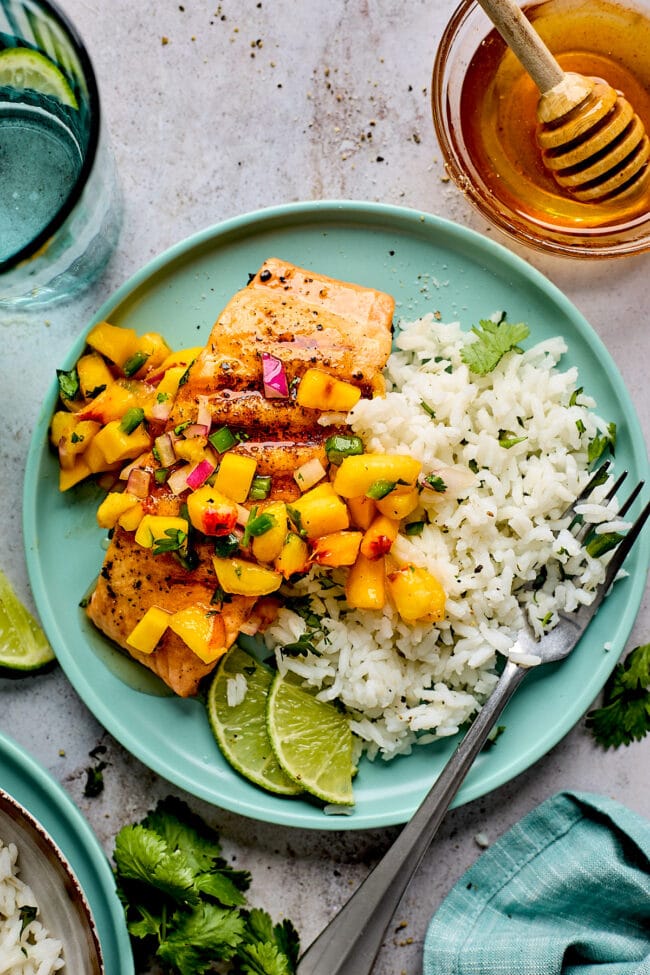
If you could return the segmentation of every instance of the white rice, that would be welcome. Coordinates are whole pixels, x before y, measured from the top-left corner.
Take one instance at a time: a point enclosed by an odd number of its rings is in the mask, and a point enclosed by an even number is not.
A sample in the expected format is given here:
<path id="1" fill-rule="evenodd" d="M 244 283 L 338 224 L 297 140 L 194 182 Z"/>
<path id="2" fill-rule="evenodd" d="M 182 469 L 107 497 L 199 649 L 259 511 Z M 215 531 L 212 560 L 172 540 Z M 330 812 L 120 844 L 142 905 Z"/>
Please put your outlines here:
<path id="1" fill-rule="evenodd" d="M 392 550 L 398 559 L 424 566 L 441 581 L 447 595 L 446 618 L 440 623 L 405 624 L 388 604 L 382 611 L 347 611 L 340 585 L 332 587 L 315 569 L 294 587 L 295 595 L 311 594 L 311 611 L 322 618 L 319 631 L 308 634 L 316 652 L 295 656 L 282 653 L 282 648 L 310 630 L 303 616 L 286 607 L 264 635 L 269 647 L 275 649 L 279 670 L 297 674 L 325 700 L 339 699 L 351 713 L 353 729 L 370 759 L 379 754 L 385 759 L 409 752 L 413 745 L 453 734 L 476 713 L 495 685 L 496 654 L 509 655 L 525 611 L 537 635 L 556 624 L 558 607 L 570 610 L 591 601 L 610 557 L 592 558 L 575 539 L 560 516 L 589 480 L 588 444 L 608 426 L 594 411 L 595 402 L 585 394 L 574 395 L 578 384 L 577 370 L 556 368 L 567 346 L 561 337 L 543 341 L 523 353 L 509 352 L 485 378 L 471 373 L 459 354 L 468 338 L 457 323 L 443 325 L 430 316 L 402 325 L 386 370 L 387 396 L 359 402 L 348 420 L 369 451 L 408 453 L 420 458 L 425 473 L 454 468 L 474 472 L 473 483 L 454 497 L 424 492 L 421 508 L 407 520 L 430 519 L 420 536 L 400 535 Z M 616 502 L 600 503 L 606 489 L 601 487 L 579 508 L 583 518 L 607 533 L 628 526 L 618 518 Z M 517 596 L 517 588 L 536 579 L 546 566 L 546 582 Z M 527 667 L 539 661 L 533 654 L 512 656 Z M 507 448 L 498 443 L 506 430 L 508 438 L 526 438 Z M 334 580 L 343 583 L 345 573 L 334 572 Z"/>
<path id="2" fill-rule="evenodd" d="M 0 975 L 52 975 L 63 967 L 62 943 L 51 936 L 39 920 L 35 919 L 24 925 L 20 909 L 26 907 L 38 908 L 32 889 L 18 877 L 18 850 L 14 843 L 5 845 L 0 838 Z"/>

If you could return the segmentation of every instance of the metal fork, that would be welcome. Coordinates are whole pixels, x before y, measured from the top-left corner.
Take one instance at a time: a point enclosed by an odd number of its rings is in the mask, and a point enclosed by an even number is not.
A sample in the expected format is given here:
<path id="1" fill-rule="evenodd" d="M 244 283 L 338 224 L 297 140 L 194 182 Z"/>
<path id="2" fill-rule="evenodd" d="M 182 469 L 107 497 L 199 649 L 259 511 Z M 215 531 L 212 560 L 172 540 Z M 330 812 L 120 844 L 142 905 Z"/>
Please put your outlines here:
<path id="1" fill-rule="evenodd" d="M 295 975 L 369 975 L 388 926 L 409 883 L 434 837 L 454 797 L 507 703 L 530 669 L 508 660 L 493 691 L 421 804 L 391 847 L 340 911 L 299 959 Z M 520 632 L 513 648 L 540 658 L 542 663 L 558 662 L 568 656 L 578 642 L 603 600 L 650 514 L 649 502 L 618 545 L 608 565 L 605 578 L 592 603 L 571 613 L 560 612 L 560 623 L 537 641 L 528 624 Z M 606 468 L 603 464 L 565 513 L 569 515 L 578 503 L 585 500 L 596 485 L 602 484 Z M 625 515 L 643 487 L 641 481 L 618 511 L 620 515 Z M 573 523 L 576 537 L 584 539 L 592 527 L 576 518 Z M 604 498 L 611 499 L 626 476 L 626 471 L 610 488 Z"/>

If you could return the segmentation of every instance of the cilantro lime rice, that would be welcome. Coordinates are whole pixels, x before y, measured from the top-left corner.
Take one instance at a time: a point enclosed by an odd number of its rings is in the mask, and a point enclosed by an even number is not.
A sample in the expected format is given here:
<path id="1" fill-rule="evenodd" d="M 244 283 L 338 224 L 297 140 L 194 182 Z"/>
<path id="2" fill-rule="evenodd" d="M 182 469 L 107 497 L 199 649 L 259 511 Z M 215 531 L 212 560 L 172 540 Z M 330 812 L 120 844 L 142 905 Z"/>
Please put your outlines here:
<path id="1" fill-rule="evenodd" d="M 422 491 L 420 508 L 409 517 L 392 551 L 398 560 L 424 566 L 440 580 L 448 596 L 445 618 L 441 623 L 404 623 L 388 603 L 381 611 L 347 610 L 343 593 L 343 573 L 331 569 L 327 578 L 316 568 L 292 587 L 290 600 L 264 635 L 268 646 L 275 650 L 279 671 L 297 673 L 324 700 L 340 700 L 352 716 L 352 727 L 368 757 L 389 759 L 440 737 L 452 735 L 477 712 L 495 685 L 497 653 L 509 655 L 525 611 L 537 635 L 556 624 L 558 607 L 569 611 L 592 600 L 596 586 L 604 577 L 608 556 L 594 558 L 570 533 L 563 513 L 587 482 L 594 463 L 614 437 L 615 430 L 595 413 L 596 402 L 579 388 L 576 368 L 562 368 L 560 361 L 567 348 L 563 338 L 550 338 L 523 351 L 515 346 L 528 332 L 513 325 L 511 351 L 487 349 L 489 342 L 429 316 L 401 325 L 386 371 L 387 396 L 359 402 L 348 417 L 352 432 L 362 437 L 367 451 L 413 454 L 433 476 L 433 489 Z M 603 486 L 578 510 L 600 536 L 625 527 L 617 517 L 616 501 L 605 502 Z M 516 658 L 522 664 L 535 665 L 536 657 Z"/>
<path id="2" fill-rule="evenodd" d="M 39 909 L 33 891 L 19 878 L 18 849 L 14 843 L 5 844 L 0 838 L 0 972 L 10 975 L 52 975 L 63 967 L 62 943 L 51 936 L 39 919 Z"/>

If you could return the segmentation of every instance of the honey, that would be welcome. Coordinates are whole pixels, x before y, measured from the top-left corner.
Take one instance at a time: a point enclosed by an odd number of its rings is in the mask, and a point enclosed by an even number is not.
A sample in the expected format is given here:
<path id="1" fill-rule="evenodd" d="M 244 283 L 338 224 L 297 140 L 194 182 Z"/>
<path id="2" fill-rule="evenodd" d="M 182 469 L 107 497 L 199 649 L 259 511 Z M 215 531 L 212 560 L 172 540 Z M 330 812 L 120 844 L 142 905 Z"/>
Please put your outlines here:
<path id="1" fill-rule="evenodd" d="M 650 211 L 650 180 L 641 180 L 641 187 L 631 194 L 596 203 L 580 203 L 561 190 L 543 164 L 541 154 L 535 138 L 537 105 L 540 92 L 495 29 L 484 38 L 469 61 L 460 96 L 460 130 L 474 169 L 489 194 L 515 216 L 542 228 L 578 228 L 583 235 L 600 233 L 604 227 L 623 232 L 648 218 Z M 564 70 L 604 79 L 629 101 L 650 134 L 650 19 L 642 10 L 604 0 L 546 0 L 523 9 Z"/>

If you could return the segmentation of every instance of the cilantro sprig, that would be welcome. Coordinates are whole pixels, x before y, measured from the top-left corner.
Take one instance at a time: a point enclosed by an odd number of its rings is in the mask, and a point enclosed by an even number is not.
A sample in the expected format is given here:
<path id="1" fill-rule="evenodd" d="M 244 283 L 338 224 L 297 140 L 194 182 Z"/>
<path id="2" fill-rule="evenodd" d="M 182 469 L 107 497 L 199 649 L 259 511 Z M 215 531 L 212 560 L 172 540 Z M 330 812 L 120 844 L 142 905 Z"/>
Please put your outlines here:
<path id="1" fill-rule="evenodd" d="M 222 965 L 218 970 L 236 975 L 294 975 L 299 951 L 299 938 L 290 920 L 274 925 L 269 915 L 260 909 L 247 907 L 245 893 L 250 883 L 250 873 L 232 869 L 222 857 L 218 834 L 179 800 L 170 797 L 160 802 L 141 822 L 124 826 L 116 836 L 114 855 L 117 889 L 125 910 L 128 929 L 136 947 L 155 958 L 170 975 L 204 975 L 216 963 Z"/>
<path id="2" fill-rule="evenodd" d="M 634 648 L 622 663 L 617 664 L 605 687 L 603 705 L 589 712 L 585 723 L 598 743 L 604 748 L 615 748 L 640 740 L 650 732 L 650 643 Z"/>
<path id="3" fill-rule="evenodd" d="M 479 327 L 473 326 L 471 330 L 476 337 L 474 341 L 465 343 L 461 351 L 461 359 L 475 374 L 485 376 L 495 368 L 503 356 L 508 352 L 513 350 L 519 352 L 518 344 L 529 336 L 530 331 L 526 323 L 510 323 L 503 321 L 497 323 L 489 319 L 483 319 L 479 321 Z"/>

